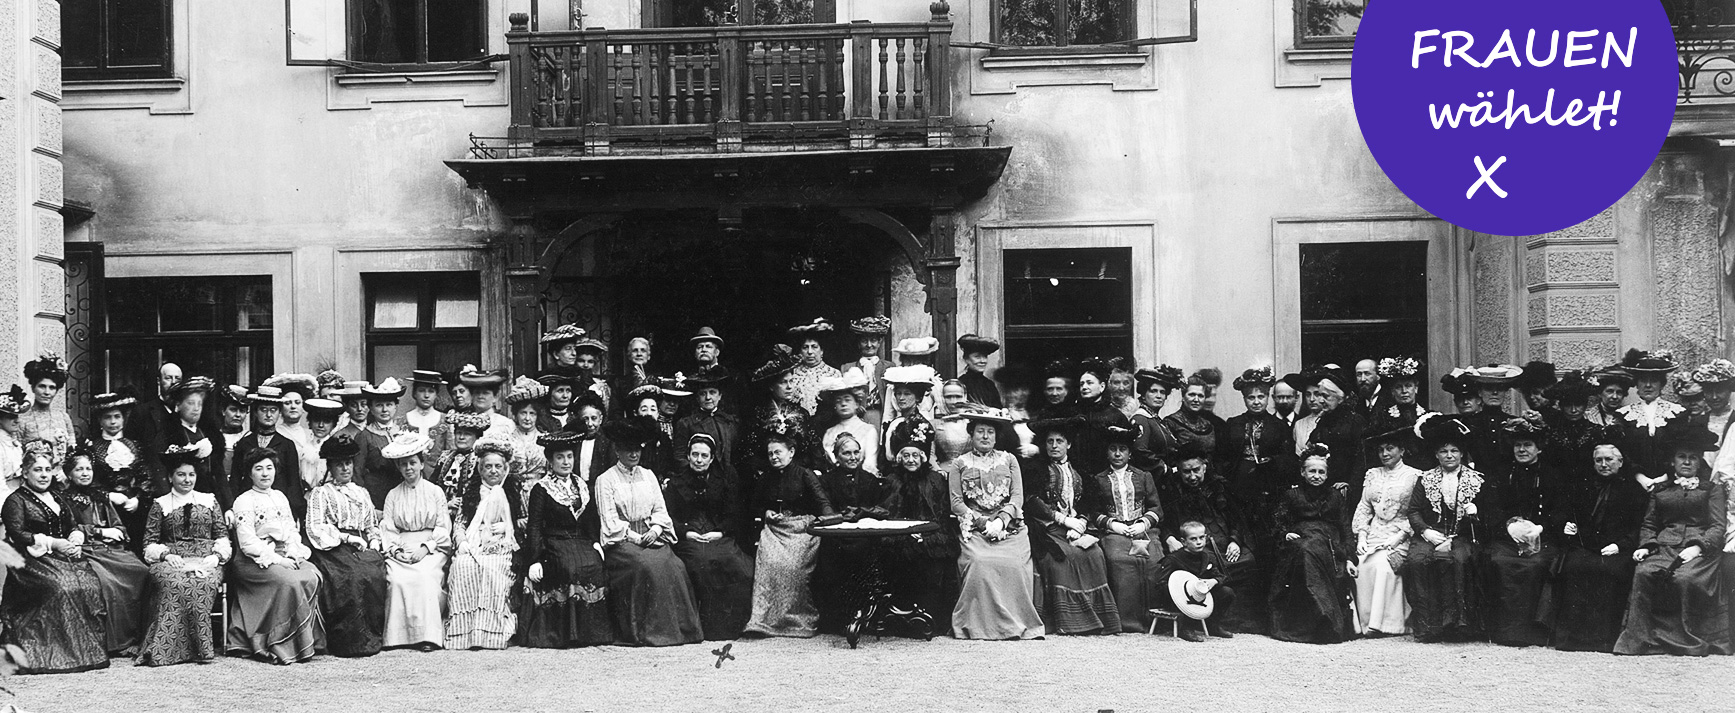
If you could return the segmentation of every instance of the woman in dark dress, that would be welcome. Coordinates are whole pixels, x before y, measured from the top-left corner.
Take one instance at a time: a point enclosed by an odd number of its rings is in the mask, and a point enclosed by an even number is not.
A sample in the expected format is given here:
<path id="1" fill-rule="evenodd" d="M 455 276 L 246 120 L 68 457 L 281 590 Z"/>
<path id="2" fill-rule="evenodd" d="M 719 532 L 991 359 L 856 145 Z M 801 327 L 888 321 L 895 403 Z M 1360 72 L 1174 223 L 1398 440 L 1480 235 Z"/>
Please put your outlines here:
<path id="1" fill-rule="evenodd" d="M 522 554 L 525 572 L 518 625 L 518 644 L 535 648 L 566 648 L 606 644 L 613 641 L 612 623 L 609 617 L 607 575 L 601 554 L 596 549 L 598 522 L 595 500 L 587 480 L 574 472 L 578 449 L 585 438 L 581 432 L 567 431 L 539 437 L 550 472 L 532 487 L 527 508 L 528 524 Z"/>
<path id="2" fill-rule="evenodd" d="M 755 561 L 741 549 L 737 537 L 743 525 L 737 482 L 729 465 L 715 459 L 716 442 L 709 434 L 697 433 L 688 438 L 685 461 L 665 483 L 665 500 L 678 537 L 673 550 L 685 565 L 694 590 L 701 624 L 706 640 L 728 640 L 739 638 L 747 624 L 752 605 Z"/>
<path id="3" fill-rule="evenodd" d="M 89 560 L 83 556 L 84 533 L 78 529 L 71 500 L 51 489 L 57 469 L 53 459 L 53 444 L 38 439 L 23 444 L 24 486 L 11 493 L 0 508 L 8 543 L 26 556 L 23 568 L 9 571 L 0 603 L 0 620 L 5 624 L 0 643 L 19 646 L 24 651 L 24 673 L 63 673 L 105 668 L 110 664 L 105 650 L 104 607 L 100 582 Z"/>
<path id="4" fill-rule="evenodd" d="M 1272 638 L 1307 643 L 1338 643 L 1352 638 L 1355 624 L 1350 602 L 1354 588 L 1352 578 L 1357 574 L 1355 550 L 1347 530 L 1346 501 L 1340 490 L 1328 484 L 1331 455 L 1329 449 L 1315 443 L 1302 454 L 1301 485 L 1282 493 L 1275 516 L 1277 546 L 1269 596 Z"/>
<path id="5" fill-rule="evenodd" d="M 1614 648 L 1616 654 L 1723 655 L 1732 654 L 1725 599 L 1721 591 L 1721 546 L 1725 541 L 1728 493 L 1724 484 L 1713 481 L 1701 454 L 1716 447 L 1716 437 L 1707 430 L 1694 428 L 1673 443 L 1674 471 L 1669 481 L 1654 488 L 1632 557 L 1637 563 L 1624 628 Z"/>
<path id="6" fill-rule="evenodd" d="M 1163 419 L 1163 423 L 1174 437 L 1177 448 L 1191 447 L 1206 453 L 1215 453 L 1217 448 L 1217 423 L 1205 409 L 1205 403 L 1211 387 L 1198 374 L 1188 377 L 1181 395 L 1181 409 Z"/>
<path id="7" fill-rule="evenodd" d="M 149 601 L 151 621 L 145 633 L 138 661 L 141 665 L 154 666 L 213 661 L 217 654 L 210 617 L 223 580 L 223 567 L 234 553 L 226 522 L 213 494 L 194 490 L 205 462 L 193 452 L 176 448 L 162 455 L 160 461 L 169 474 L 170 491 L 153 501 L 145 533 L 144 558 L 150 565 L 153 590 Z"/>
<path id="8" fill-rule="evenodd" d="M 136 555 L 141 549 L 145 523 L 149 510 L 152 482 L 151 467 L 140 444 L 125 436 L 127 410 L 138 402 L 127 389 L 121 393 L 105 393 L 92 398 L 91 418 L 97 429 L 84 442 L 94 469 L 95 486 L 118 512 L 125 524 L 128 546 Z"/>
<path id="9" fill-rule="evenodd" d="M 1131 429 L 1109 426 L 1104 434 L 1108 466 L 1091 477 L 1085 491 L 1089 498 L 1084 508 L 1093 524 L 1106 560 L 1108 579 L 1120 620 L 1121 631 L 1134 633 L 1147 631 L 1150 618 L 1149 609 L 1156 607 L 1166 599 L 1158 565 L 1163 554 L 1159 526 L 1164 516 L 1159 492 L 1151 474 L 1129 466 L 1134 435 Z"/>
<path id="10" fill-rule="evenodd" d="M 209 421 L 203 418 L 207 397 L 214 383 L 205 376 L 190 376 L 179 383 L 168 393 L 173 413 L 156 435 L 156 442 L 147 445 L 152 453 L 165 453 L 170 447 L 191 448 L 204 463 L 196 490 L 213 493 L 226 511 L 241 492 L 231 490 L 229 474 L 225 467 L 224 456 L 229 450 L 221 433 L 208 426 Z M 168 492 L 167 483 L 153 483 L 153 493 Z M 154 475 L 160 479 L 166 474 L 159 469 Z M 233 460 L 239 460 L 242 454 L 237 453 Z"/>
<path id="11" fill-rule="evenodd" d="M 951 630 L 951 616 L 958 594 L 959 525 L 950 508 L 950 496 L 946 476 L 933 469 L 929 461 L 933 438 L 932 428 L 925 420 L 911 419 L 892 429 L 890 443 L 897 453 L 891 472 L 892 487 L 883 506 L 892 519 L 925 521 L 940 525 L 938 530 L 901 539 L 885 553 L 882 567 L 894 605 L 907 604 L 929 617 L 928 631 L 909 633 L 927 637 Z"/>
<path id="12" fill-rule="evenodd" d="M 112 655 L 123 655 L 139 646 L 143 623 L 143 603 L 150 570 L 130 548 L 124 519 L 107 497 L 108 493 L 95 485 L 91 454 L 80 446 L 68 455 L 65 470 L 68 479 L 65 494 L 73 506 L 74 517 L 85 536 L 83 555 L 90 563 L 101 585 L 107 615 L 105 619 L 105 648 Z"/>
<path id="13" fill-rule="evenodd" d="M 1177 445 L 1176 438 L 1165 424 L 1161 413 L 1171 392 L 1185 385 L 1181 369 L 1164 364 L 1156 368 L 1139 369 L 1134 375 L 1139 406 L 1129 418 L 1138 432 L 1134 447 L 1133 466 L 1159 477 L 1165 474 L 1168 460 Z"/>
<path id="14" fill-rule="evenodd" d="M 1071 411 L 1045 413 L 1045 417 L 1059 418 L 1069 415 L 1079 415 L 1086 419 L 1087 425 L 1078 430 L 1072 456 L 1082 474 L 1093 475 L 1107 468 L 1107 435 L 1111 427 L 1129 431 L 1133 428 L 1132 422 L 1106 397 L 1106 383 L 1113 368 L 1101 360 L 1091 359 L 1081 363 L 1077 368 L 1075 383 L 1078 396 Z"/>
<path id="15" fill-rule="evenodd" d="M 1421 474 L 1411 495 L 1409 520 L 1414 535 L 1402 573 L 1405 593 L 1411 608 L 1410 626 L 1418 641 L 1427 642 L 1473 640 L 1484 634 L 1481 572 L 1476 567 L 1478 542 L 1489 540 L 1484 522 L 1500 522 L 1497 488 L 1486 483 L 1483 474 L 1464 465 L 1467 441 L 1471 436 L 1471 428 L 1456 416 L 1430 415 L 1417 422 L 1416 431 L 1433 453 L 1438 466 Z"/>
<path id="16" fill-rule="evenodd" d="M 1557 544 L 1542 534 L 1549 519 L 1549 495 L 1559 487 L 1557 471 L 1549 464 L 1552 454 L 1541 451 L 1542 444 L 1549 442 L 1546 429 L 1529 420 L 1518 420 L 1508 428 L 1513 449 L 1513 463 L 1504 474 L 1492 475 L 1483 487 L 1497 490 L 1500 521 L 1484 518 L 1489 525 L 1484 546 L 1488 637 L 1496 643 L 1514 646 L 1546 646 L 1551 636 L 1542 603 L 1558 552 Z"/>
<path id="17" fill-rule="evenodd" d="M 821 485 L 833 507 L 847 522 L 866 518 L 885 519 L 888 514 L 882 507 L 891 486 L 889 481 L 863 467 L 865 457 L 877 437 L 865 443 L 853 434 L 844 431 L 835 438 L 830 460 L 836 461 L 820 475 Z M 822 538 L 813 580 L 813 590 L 821 613 L 820 628 L 828 633 L 841 633 L 858 603 L 851 601 L 849 579 L 867 568 L 879 543 L 870 539 Z"/>
<path id="18" fill-rule="evenodd" d="M 1684 406 L 1661 398 L 1669 374 L 1678 369 L 1678 364 L 1667 350 L 1647 351 L 1629 348 L 1619 366 L 1620 370 L 1631 376 L 1634 384 L 1633 392 L 1640 400 L 1619 408 L 1621 437 L 1618 442 L 1629 467 L 1646 479 L 1640 482 L 1648 487 L 1653 483 L 1669 478 L 1673 471 L 1672 446 L 1690 430 L 1704 428 L 1691 422 Z"/>
<path id="19" fill-rule="evenodd" d="M 661 434 L 654 420 L 639 417 L 624 420 L 605 427 L 617 463 L 597 477 L 595 485 L 600 538 L 605 552 L 604 563 L 608 578 L 609 604 L 616 642 L 621 645 L 665 646 L 695 643 L 704 639 L 695 599 L 684 565 L 669 547 L 677 540 L 657 476 L 639 464 L 646 448 Z"/>
<path id="20" fill-rule="evenodd" d="M 1026 515 L 1029 520 L 1031 544 L 1038 581 L 1039 608 L 1047 630 L 1059 634 L 1113 634 L 1121 631 L 1121 616 L 1109 584 L 1104 549 L 1097 536 L 1088 533 L 1089 521 L 1083 507 L 1095 500 L 1089 491 L 1095 481 L 1078 472 L 1070 460 L 1071 442 L 1081 419 L 1046 419 L 1032 423 L 1045 455 L 1030 462 L 1032 468 L 1040 468 L 1040 487 L 1027 496 Z"/>
<path id="21" fill-rule="evenodd" d="M 1558 507 L 1552 508 L 1548 534 L 1561 538 L 1562 552 L 1553 587 L 1554 647 L 1562 650 L 1611 652 L 1619 636 L 1633 578 L 1634 564 L 1630 554 L 1638 545 L 1638 533 L 1648 500 L 1643 489 L 1637 484 L 1618 447 L 1606 443 L 1593 449 L 1593 474 L 1574 477 L 1571 469 L 1565 471 L 1570 479 L 1560 496 Z"/>
<path id="22" fill-rule="evenodd" d="M 810 638 L 817 633 L 818 612 L 813 599 L 810 581 L 817 559 L 819 541 L 809 530 L 817 517 L 832 517 L 835 513 L 816 474 L 795 462 L 796 445 L 788 435 L 768 433 L 765 448 L 768 469 L 759 477 L 751 509 L 762 526 L 757 554 L 752 606 L 747 631 L 762 635 Z"/>
<path id="23" fill-rule="evenodd" d="M 325 578 L 320 589 L 320 607 L 326 623 L 328 653 L 343 657 L 364 657 L 378 653 L 382 649 L 388 598 L 388 583 L 385 556 L 381 553 L 380 517 L 367 490 L 354 482 L 355 460 L 361 451 L 360 445 L 345 434 L 328 439 L 320 446 L 319 457 L 326 463 L 327 481 L 311 492 L 308 501 L 308 514 L 304 527 L 312 552 L 309 559 Z"/>

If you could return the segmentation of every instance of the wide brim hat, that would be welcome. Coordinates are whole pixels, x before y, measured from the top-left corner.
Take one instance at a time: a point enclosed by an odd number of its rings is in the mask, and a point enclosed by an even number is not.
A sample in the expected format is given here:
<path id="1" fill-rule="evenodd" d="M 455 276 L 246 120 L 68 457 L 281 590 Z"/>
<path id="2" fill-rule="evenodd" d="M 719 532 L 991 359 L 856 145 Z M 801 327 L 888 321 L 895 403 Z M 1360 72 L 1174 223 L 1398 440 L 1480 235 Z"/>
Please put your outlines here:
<path id="1" fill-rule="evenodd" d="M 716 388 L 728 384 L 733 378 L 733 374 L 728 368 L 721 365 L 713 365 L 702 369 L 694 375 L 687 378 L 687 386 L 696 391 L 706 388 Z"/>
<path id="2" fill-rule="evenodd" d="M 309 418 L 322 418 L 336 420 L 344 411 L 344 405 L 338 401 L 321 398 L 310 398 L 303 403 Z"/>
<path id="3" fill-rule="evenodd" d="M 1596 393 L 1596 386 L 1589 382 L 1582 373 L 1574 371 L 1565 373 L 1556 383 L 1544 389 L 1543 396 L 1558 403 L 1583 402 Z"/>
<path id="4" fill-rule="evenodd" d="M 1250 388 L 1261 387 L 1268 389 L 1276 384 L 1277 380 L 1270 366 L 1260 366 L 1247 369 L 1232 381 L 1232 387 L 1238 391 L 1244 391 Z"/>
<path id="5" fill-rule="evenodd" d="M 28 362 L 22 367 L 27 383 L 32 385 L 45 378 L 64 386 L 69 377 L 66 363 L 59 355 L 51 354 L 43 354 L 36 359 Z"/>
<path id="6" fill-rule="evenodd" d="M 939 346 L 938 340 L 930 336 L 925 337 L 913 337 L 900 340 L 893 350 L 894 354 L 910 356 L 927 356 L 937 353 Z"/>
<path id="7" fill-rule="evenodd" d="M 655 443 L 661 433 L 660 428 L 643 417 L 634 417 L 616 420 L 604 425 L 603 432 L 613 446 L 619 448 L 633 448 L 642 449 Z"/>
<path id="8" fill-rule="evenodd" d="M 1558 381 L 1555 365 L 1549 362 L 1535 361 L 1529 361 L 1522 368 L 1522 372 L 1514 386 L 1520 389 L 1545 389 Z"/>
<path id="9" fill-rule="evenodd" d="M 1719 358 L 1695 368 L 1690 376 L 1693 380 L 1708 389 L 1728 389 L 1735 381 L 1735 364 L 1728 360 Z"/>
<path id="10" fill-rule="evenodd" d="M 485 454 L 493 454 L 501 456 L 509 464 L 518 454 L 517 448 L 512 441 L 499 437 L 486 437 L 478 440 L 471 451 L 479 461 Z"/>
<path id="11" fill-rule="evenodd" d="M 905 365 L 888 368 L 881 378 L 889 384 L 900 385 L 922 389 L 932 389 L 937 373 L 932 367 L 925 365 Z"/>
<path id="12" fill-rule="evenodd" d="M 1455 396 L 1463 396 L 1474 395 L 1477 390 L 1477 386 L 1472 376 L 1465 369 L 1456 368 L 1441 377 L 1440 384 L 1442 390 Z"/>
<path id="13" fill-rule="evenodd" d="M 315 376 L 315 381 L 317 386 L 322 389 L 327 388 L 341 389 L 346 380 L 342 374 L 334 369 L 325 369 Z"/>
<path id="14" fill-rule="evenodd" d="M 372 385 L 364 380 L 349 380 L 343 382 L 341 387 L 333 394 L 343 399 L 360 399 L 366 397 L 363 390 Z"/>
<path id="15" fill-rule="evenodd" d="M 589 351 L 601 355 L 608 353 L 608 345 L 600 340 L 590 337 L 586 337 L 576 341 L 575 345 L 580 352 Z"/>
<path id="16" fill-rule="evenodd" d="M 930 453 L 934 442 L 935 434 L 932 424 L 925 419 L 914 418 L 900 420 L 893 428 L 888 440 L 891 450 L 894 455 L 906 448 L 913 447 L 925 453 Z"/>
<path id="17" fill-rule="evenodd" d="M 885 316 L 870 316 L 852 320 L 849 324 L 850 331 L 860 336 L 883 336 L 890 333 L 891 319 Z"/>
<path id="18" fill-rule="evenodd" d="M 1468 442 L 1475 431 L 1470 424 L 1458 415 L 1449 415 L 1437 413 L 1429 413 L 1421 416 L 1412 428 L 1412 432 L 1430 448 L 1436 448 L 1449 443 L 1462 446 Z"/>
<path id="19" fill-rule="evenodd" d="M 998 385 L 1008 388 L 1034 388 L 1037 384 L 1037 374 L 1035 370 L 1022 364 L 1008 364 L 994 370 L 990 377 Z"/>
<path id="20" fill-rule="evenodd" d="M 802 339 L 813 338 L 826 339 L 835 331 L 834 325 L 827 319 L 819 316 L 810 322 L 790 327 L 786 332 L 792 341 L 797 342 Z"/>
<path id="21" fill-rule="evenodd" d="M 99 394 L 92 397 L 90 406 L 92 417 L 107 411 L 124 409 L 137 403 L 138 401 L 129 388 L 124 387 L 114 392 Z"/>
<path id="22" fill-rule="evenodd" d="M 485 433 L 492 425 L 492 419 L 488 413 L 479 413 L 461 412 L 457 410 L 447 411 L 444 417 L 445 422 L 453 431 L 466 430 L 478 434 Z"/>
<path id="23" fill-rule="evenodd" d="M 1305 391 L 1311 384 L 1308 380 L 1308 375 L 1300 372 L 1292 372 L 1285 375 L 1279 379 L 1279 383 L 1285 384 L 1298 393 Z"/>
<path id="24" fill-rule="evenodd" d="M 1185 382 L 1184 372 L 1179 368 L 1164 363 L 1154 368 L 1145 368 L 1137 370 L 1134 374 L 1134 378 L 1139 390 L 1143 391 L 1146 384 L 1155 384 L 1163 386 L 1170 391 L 1178 390 Z"/>
<path id="25" fill-rule="evenodd" d="M 753 371 L 750 378 L 751 382 L 758 384 L 767 383 L 788 373 L 794 369 L 797 363 L 793 356 L 792 352 L 787 345 L 778 344 L 773 346 L 767 361 Z"/>
<path id="26" fill-rule="evenodd" d="M 380 449 L 381 457 L 390 460 L 396 460 L 425 453 L 432 444 L 429 438 L 414 431 L 407 431 L 400 434 L 390 442 Z"/>
<path id="27" fill-rule="evenodd" d="M 1013 420 L 1009 412 L 1004 409 L 992 408 L 979 406 L 972 408 L 968 407 L 959 415 L 973 426 L 979 423 L 987 423 L 999 426 L 1012 424 Z"/>
<path id="28" fill-rule="evenodd" d="M 657 377 L 656 381 L 662 396 L 674 398 L 690 397 L 694 393 L 688 379 L 683 374 L 678 372 L 674 377 Z"/>
<path id="29" fill-rule="evenodd" d="M 1626 388 L 1630 388 L 1636 385 L 1636 379 L 1633 373 L 1618 365 L 1606 367 L 1590 374 L 1588 378 L 1598 389 L 1610 385 L 1618 385 Z"/>
<path id="30" fill-rule="evenodd" d="M 1345 396 L 1356 393 L 1354 382 L 1347 376 L 1337 369 L 1321 369 L 1308 376 L 1306 383 L 1311 386 L 1329 383 Z"/>
<path id="31" fill-rule="evenodd" d="M 1102 440 L 1105 445 L 1121 445 L 1132 446 L 1136 440 L 1139 433 L 1137 427 L 1126 427 L 1113 424 L 1102 426 Z"/>
<path id="32" fill-rule="evenodd" d="M 627 397 L 629 401 L 634 402 L 641 399 L 649 397 L 660 397 L 663 392 L 662 388 L 658 385 L 654 383 L 647 383 L 635 387 L 628 392 Z"/>
<path id="33" fill-rule="evenodd" d="M 0 415 L 17 417 L 32 406 L 25 391 L 19 385 L 13 384 L 8 392 L 0 392 Z"/>
<path id="34" fill-rule="evenodd" d="M 1706 428 L 1682 428 L 1679 434 L 1668 443 L 1669 452 L 1673 453 L 1684 449 L 1694 453 L 1702 453 L 1719 450 L 1718 436 Z"/>
<path id="35" fill-rule="evenodd" d="M 388 399 L 395 400 L 401 398 L 405 392 L 405 387 L 394 377 L 388 377 L 376 385 L 371 385 L 362 389 L 363 394 L 371 400 L 380 399 Z"/>
<path id="36" fill-rule="evenodd" d="M 210 378 L 202 376 L 192 376 L 184 379 L 169 391 L 169 397 L 171 401 L 178 401 L 193 393 L 202 393 L 209 392 L 215 384 Z"/>
<path id="37" fill-rule="evenodd" d="M 414 369 L 408 381 L 411 385 L 417 385 L 444 386 L 447 382 L 445 376 L 438 371 L 422 369 Z"/>
<path id="38" fill-rule="evenodd" d="M 264 380 L 261 384 L 276 387 L 287 393 L 292 392 L 299 394 L 304 399 L 314 397 L 318 392 L 318 386 L 316 378 L 312 374 L 290 373 L 279 373 L 271 376 Z"/>
<path id="39" fill-rule="evenodd" d="M 577 388 L 586 384 L 591 378 L 590 373 L 585 369 L 575 366 L 568 366 L 554 365 L 545 369 L 536 377 L 536 381 L 550 388 L 563 385 L 570 386 Z"/>
<path id="40" fill-rule="evenodd" d="M 319 448 L 319 457 L 328 461 L 352 459 L 361 453 L 361 445 L 348 436 L 344 435 L 336 435 L 326 440 Z"/>
<path id="41" fill-rule="evenodd" d="M 504 399 L 508 405 L 516 405 L 538 401 L 547 396 L 550 390 L 549 386 L 524 376 L 519 376 Z"/>
<path id="42" fill-rule="evenodd" d="M 1512 418 L 1501 424 L 1501 428 L 1507 435 L 1508 441 L 1521 440 L 1529 440 L 1540 445 L 1545 441 L 1548 430 L 1546 423 L 1540 421 L 1523 418 Z"/>
<path id="43" fill-rule="evenodd" d="M 1000 342 L 994 339 L 970 333 L 966 333 L 957 339 L 957 344 L 962 353 L 966 354 L 977 353 L 988 355 L 998 352 L 1001 348 Z"/>
<path id="44" fill-rule="evenodd" d="M 571 450 L 576 451 L 584 440 L 583 434 L 575 431 L 564 431 L 537 436 L 536 443 L 548 453 Z"/>
<path id="45" fill-rule="evenodd" d="M 501 369 L 486 371 L 481 371 L 472 366 L 467 365 L 466 369 L 459 372 L 458 381 L 468 389 L 477 389 L 498 390 L 507 380 L 507 372 Z"/>
<path id="46" fill-rule="evenodd" d="M 244 408 L 248 406 L 248 390 L 243 386 L 231 384 L 211 390 L 218 396 L 219 404 L 224 406 L 232 405 Z"/>
<path id="47" fill-rule="evenodd" d="M 1081 415 L 1075 415 L 1064 417 L 1035 419 L 1027 423 L 1036 438 L 1038 447 L 1048 434 L 1057 433 L 1068 439 L 1069 443 L 1076 440 L 1078 432 L 1088 425 L 1088 419 Z"/>
<path id="48" fill-rule="evenodd" d="M 1627 351 L 1619 364 L 1622 369 L 1635 375 L 1647 375 L 1666 374 L 1676 370 L 1680 367 L 1669 350 L 1658 350 L 1650 351 L 1633 348 Z"/>
<path id="49" fill-rule="evenodd" d="M 1419 439 L 1414 433 L 1411 426 L 1402 426 L 1389 430 L 1371 434 L 1363 438 L 1369 448 L 1377 448 L 1381 445 L 1389 443 L 1400 445 L 1413 451 Z"/>
<path id="50" fill-rule="evenodd" d="M 169 445 L 166 450 L 161 454 L 159 459 L 165 471 L 171 472 L 184 464 L 193 465 L 197 467 L 203 465 L 203 460 L 199 457 L 197 448 L 189 445 Z"/>
<path id="51" fill-rule="evenodd" d="M 247 397 L 250 404 L 255 405 L 283 405 L 286 401 L 281 388 L 262 384 L 254 389 Z"/>
<path id="52" fill-rule="evenodd" d="M 1167 587 L 1171 601 L 1178 612 L 1196 620 L 1205 620 L 1210 618 L 1215 610 L 1214 598 L 1211 592 L 1204 592 L 1202 597 L 1192 596 L 1201 585 L 1199 577 L 1185 570 L 1176 570 L 1168 576 Z"/>
<path id="53" fill-rule="evenodd" d="M 538 341 L 545 349 L 554 349 L 567 343 L 576 342 L 586 337 L 586 331 L 575 324 L 561 324 L 555 328 L 541 335 Z"/>
<path id="54" fill-rule="evenodd" d="M 1472 384 L 1481 389 L 1499 389 L 1516 387 L 1524 373 L 1523 368 L 1513 364 L 1491 364 L 1484 366 L 1471 368 L 1466 371 Z"/>
<path id="55" fill-rule="evenodd" d="M 1419 360 L 1409 357 L 1388 357 L 1377 361 L 1375 370 L 1380 379 L 1395 381 L 1405 380 L 1419 381 L 1423 372 L 1423 365 Z"/>
<path id="56" fill-rule="evenodd" d="M 688 340 L 690 345 L 696 345 L 703 342 L 711 342 L 716 344 L 720 349 L 725 344 L 724 339 L 717 334 L 714 329 L 708 326 L 705 326 L 700 328 L 696 334 Z"/>
<path id="57" fill-rule="evenodd" d="M 821 394 L 844 392 L 853 392 L 868 387 L 868 379 L 865 373 L 857 367 L 852 367 L 837 377 L 827 377 L 820 380 L 817 391 Z"/>

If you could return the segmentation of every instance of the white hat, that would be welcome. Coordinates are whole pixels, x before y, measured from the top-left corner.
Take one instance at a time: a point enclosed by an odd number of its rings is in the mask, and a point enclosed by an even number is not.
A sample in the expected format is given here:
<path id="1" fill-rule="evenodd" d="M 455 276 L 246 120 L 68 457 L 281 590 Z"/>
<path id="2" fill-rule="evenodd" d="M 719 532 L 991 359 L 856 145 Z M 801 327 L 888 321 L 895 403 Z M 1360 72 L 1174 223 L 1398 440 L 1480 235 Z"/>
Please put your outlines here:
<path id="1" fill-rule="evenodd" d="M 937 353 L 940 344 L 936 338 L 929 336 L 902 339 L 892 351 L 897 354 L 916 356 L 923 356 Z"/>

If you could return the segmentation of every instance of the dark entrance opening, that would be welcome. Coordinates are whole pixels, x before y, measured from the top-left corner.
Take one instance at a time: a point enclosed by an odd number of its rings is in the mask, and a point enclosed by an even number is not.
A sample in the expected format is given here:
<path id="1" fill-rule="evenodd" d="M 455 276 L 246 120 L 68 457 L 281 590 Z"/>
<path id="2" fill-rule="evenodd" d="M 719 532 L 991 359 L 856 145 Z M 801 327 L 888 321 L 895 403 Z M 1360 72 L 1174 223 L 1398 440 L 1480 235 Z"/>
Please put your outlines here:
<path id="1" fill-rule="evenodd" d="M 1409 356 L 1425 362 L 1428 356 L 1427 241 L 1384 241 L 1354 243 L 1326 243 L 1302 245 L 1300 252 L 1302 359 L 1308 365 L 1335 363 L 1349 370 L 1358 360 Z"/>

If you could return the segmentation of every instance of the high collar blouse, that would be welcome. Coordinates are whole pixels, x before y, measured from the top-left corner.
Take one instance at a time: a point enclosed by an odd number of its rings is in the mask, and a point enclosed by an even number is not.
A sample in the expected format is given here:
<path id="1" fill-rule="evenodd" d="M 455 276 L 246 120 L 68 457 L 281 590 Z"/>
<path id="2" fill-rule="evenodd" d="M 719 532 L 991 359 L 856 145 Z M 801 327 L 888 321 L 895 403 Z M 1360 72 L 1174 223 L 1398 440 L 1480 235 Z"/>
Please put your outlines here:
<path id="1" fill-rule="evenodd" d="M 648 470 L 642 467 L 627 469 L 618 463 L 597 477 L 596 493 L 602 543 L 605 547 L 626 540 L 629 532 L 644 535 L 654 526 L 661 528 L 660 539 L 674 542 L 674 527 L 656 477 Z"/>
<path id="2" fill-rule="evenodd" d="M 358 536 L 370 542 L 378 542 L 378 513 L 373 509 L 371 497 L 367 491 L 353 482 L 340 486 L 329 482 L 315 489 L 309 500 L 306 528 L 309 541 L 315 549 L 330 550 L 342 544 L 346 536 Z"/>

